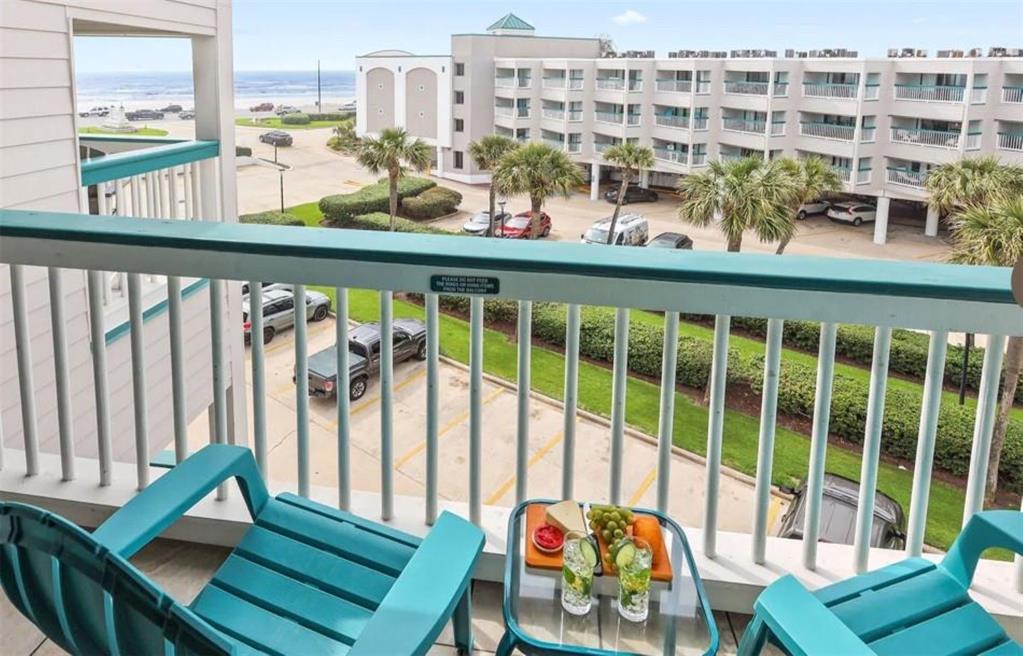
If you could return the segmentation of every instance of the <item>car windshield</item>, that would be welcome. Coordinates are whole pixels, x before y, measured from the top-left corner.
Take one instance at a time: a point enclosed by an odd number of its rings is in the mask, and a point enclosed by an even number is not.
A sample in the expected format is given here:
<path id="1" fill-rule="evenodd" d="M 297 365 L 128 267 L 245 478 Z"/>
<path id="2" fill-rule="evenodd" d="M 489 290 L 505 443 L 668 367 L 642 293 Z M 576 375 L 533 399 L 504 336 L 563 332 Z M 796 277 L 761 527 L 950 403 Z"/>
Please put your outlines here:
<path id="1" fill-rule="evenodd" d="M 519 229 L 523 229 L 529 225 L 529 217 L 514 217 L 505 221 L 505 226 L 509 228 Z"/>
<path id="2" fill-rule="evenodd" d="M 675 248 L 675 237 L 657 237 L 650 242 L 648 246 L 652 247 L 663 248 Z"/>
<path id="3" fill-rule="evenodd" d="M 592 227 L 585 232 L 584 238 L 586 241 L 600 243 L 606 243 L 608 236 L 608 229 L 597 227 Z"/>
<path id="4" fill-rule="evenodd" d="M 481 224 L 489 224 L 490 220 L 489 212 L 481 212 L 474 215 L 470 218 L 470 223 Z"/>

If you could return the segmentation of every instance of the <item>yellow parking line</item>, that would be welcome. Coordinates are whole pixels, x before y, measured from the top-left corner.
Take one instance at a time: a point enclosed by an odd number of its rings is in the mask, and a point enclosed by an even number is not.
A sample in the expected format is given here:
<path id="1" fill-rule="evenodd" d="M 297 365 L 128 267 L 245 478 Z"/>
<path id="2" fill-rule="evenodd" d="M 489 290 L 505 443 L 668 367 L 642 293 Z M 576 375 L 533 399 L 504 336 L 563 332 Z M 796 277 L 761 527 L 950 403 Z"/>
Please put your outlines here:
<path id="1" fill-rule="evenodd" d="M 528 461 L 527 465 L 527 469 L 532 467 L 550 452 L 563 438 L 563 432 L 560 431 L 553 436 L 533 454 Z M 497 489 L 493 494 L 484 501 L 484 505 L 493 505 L 506 494 L 516 481 L 516 476 L 512 475 L 505 480 Z"/>
<path id="2" fill-rule="evenodd" d="M 294 348 L 294 340 L 290 342 L 282 342 L 274 346 L 264 347 L 264 357 L 280 351 L 281 350 L 289 347 Z M 317 336 L 330 329 L 330 326 L 324 326 L 317 329 L 309 330 L 307 334 L 307 341 Z"/>
<path id="3" fill-rule="evenodd" d="M 422 440 L 398 458 L 395 462 L 394 468 L 398 469 L 426 448 L 426 441 Z M 438 440 L 467 419 L 470 411 L 466 410 L 453 418 L 442 427 L 438 433 Z M 483 406 L 488 404 L 502 394 L 506 390 L 502 387 L 499 387 L 481 401 Z"/>
<path id="4" fill-rule="evenodd" d="M 394 386 L 392 391 L 397 391 L 402 389 L 416 380 L 426 375 L 426 368 L 421 368 L 410 375 Z M 358 406 L 350 410 L 350 415 L 354 415 L 364 410 L 381 399 L 379 394 L 369 399 L 368 399 Z M 332 422 L 334 427 L 337 427 L 338 420 L 336 419 Z"/>
<path id="5" fill-rule="evenodd" d="M 627 505 L 630 507 L 637 505 L 643 496 L 652 484 L 656 478 L 657 472 L 656 464 L 648 473 L 630 498 Z"/>
<path id="6" fill-rule="evenodd" d="M 768 529 L 773 525 L 781 508 L 782 503 L 780 498 L 776 496 L 772 496 L 769 508 L 767 521 L 766 525 Z"/>

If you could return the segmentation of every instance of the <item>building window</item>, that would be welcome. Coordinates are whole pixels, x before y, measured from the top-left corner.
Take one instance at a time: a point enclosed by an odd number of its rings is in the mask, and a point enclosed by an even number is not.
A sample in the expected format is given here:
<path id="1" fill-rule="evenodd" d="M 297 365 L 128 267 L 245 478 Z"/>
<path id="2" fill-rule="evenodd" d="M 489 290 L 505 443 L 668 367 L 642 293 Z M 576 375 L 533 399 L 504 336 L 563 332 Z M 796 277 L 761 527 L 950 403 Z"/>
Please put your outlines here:
<path id="1" fill-rule="evenodd" d="M 453 167 L 456 169 L 462 169 L 464 164 L 463 161 L 463 151 L 453 151 Z"/>
<path id="2" fill-rule="evenodd" d="M 459 105 L 464 104 L 464 91 L 454 91 L 454 103 Z"/>
<path id="3" fill-rule="evenodd" d="M 458 76 L 464 76 L 464 63 L 456 63 L 455 66 L 455 75 Z"/>
<path id="4" fill-rule="evenodd" d="M 464 120 L 457 117 L 454 121 L 454 132 L 464 132 Z"/>

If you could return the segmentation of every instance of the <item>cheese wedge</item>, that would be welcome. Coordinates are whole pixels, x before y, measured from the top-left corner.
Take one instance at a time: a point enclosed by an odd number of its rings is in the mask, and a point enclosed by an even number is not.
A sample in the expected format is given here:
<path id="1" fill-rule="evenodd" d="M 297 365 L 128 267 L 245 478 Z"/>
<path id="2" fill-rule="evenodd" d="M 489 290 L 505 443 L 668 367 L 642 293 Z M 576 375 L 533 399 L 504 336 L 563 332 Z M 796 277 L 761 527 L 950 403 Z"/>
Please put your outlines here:
<path id="1" fill-rule="evenodd" d="M 573 531 L 586 533 L 586 526 L 581 509 L 578 503 L 572 500 L 567 500 L 548 506 L 545 512 L 545 521 L 557 527 L 566 533 Z"/>

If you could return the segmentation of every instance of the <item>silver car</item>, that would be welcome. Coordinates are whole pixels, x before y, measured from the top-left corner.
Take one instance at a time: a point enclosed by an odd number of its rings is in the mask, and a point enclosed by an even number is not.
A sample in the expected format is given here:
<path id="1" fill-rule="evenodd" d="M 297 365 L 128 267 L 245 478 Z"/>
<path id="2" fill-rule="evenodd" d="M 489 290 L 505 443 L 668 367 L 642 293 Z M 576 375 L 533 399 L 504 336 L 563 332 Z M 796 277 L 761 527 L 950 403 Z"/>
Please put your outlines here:
<path id="1" fill-rule="evenodd" d="M 834 203 L 827 211 L 827 215 L 830 219 L 842 222 L 851 223 L 855 226 L 859 226 L 864 223 L 870 222 L 874 222 L 876 217 L 876 207 L 869 204 L 857 202 Z"/>
<path id="2" fill-rule="evenodd" d="M 490 226 L 490 214 L 488 210 L 483 210 L 471 216 L 469 220 L 463 225 L 462 230 L 469 235 L 480 236 L 486 236 Z M 507 221 L 513 218 L 508 212 L 502 214 L 499 212 L 494 221 L 495 232 L 500 232 L 502 221 Z"/>
<path id="3" fill-rule="evenodd" d="M 805 219 L 808 215 L 825 213 L 831 206 L 830 201 L 819 199 L 802 204 L 797 211 L 797 219 L 801 220 Z"/>
<path id="4" fill-rule="evenodd" d="M 278 331 L 293 327 L 295 320 L 293 288 L 289 285 L 278 284 L 262 288 L 263 343 L 268 344 Z M 323 294 L 312 290 L 306 290 L 306 315 L 308 320 L 320 321 L 326 318 L 330 310 L 330 298 Z M 243 326 L 246 343 L 250 341 L 251 323 L 248 316 L 249 296 L 244 294 L 242 301 L 244 310 L 243 315 Z"/>

